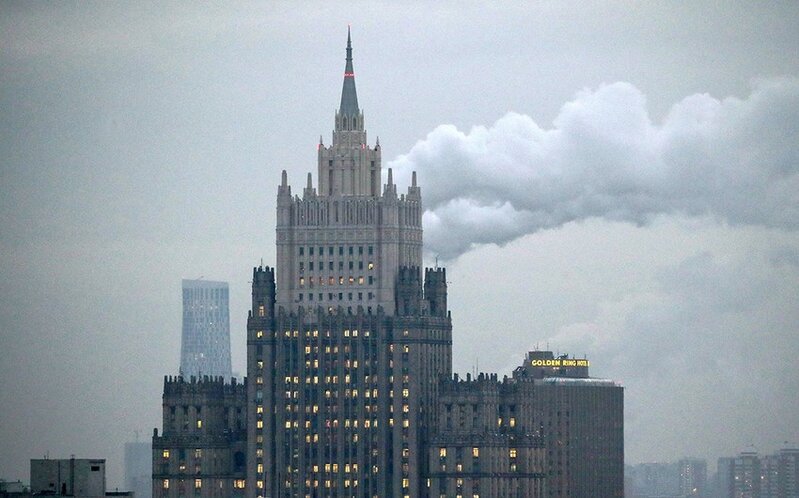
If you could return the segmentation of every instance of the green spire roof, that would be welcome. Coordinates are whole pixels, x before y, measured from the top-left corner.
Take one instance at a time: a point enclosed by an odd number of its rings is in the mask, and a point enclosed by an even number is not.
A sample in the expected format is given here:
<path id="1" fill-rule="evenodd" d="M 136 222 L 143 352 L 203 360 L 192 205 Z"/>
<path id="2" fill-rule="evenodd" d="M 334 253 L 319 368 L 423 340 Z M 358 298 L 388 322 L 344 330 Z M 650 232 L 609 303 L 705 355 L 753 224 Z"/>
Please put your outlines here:
<path id="1" fill-rule="evenodd" d="M 352 60 L 352 51 L 350 31 L 348 26 L 348 35 L 346 53 L 346 62 L 341 99 L 340 110 L 340 115 L 354 116 L 359 114 L 359 110 L 356 90 L 354 76 L 354 72 Z"/>

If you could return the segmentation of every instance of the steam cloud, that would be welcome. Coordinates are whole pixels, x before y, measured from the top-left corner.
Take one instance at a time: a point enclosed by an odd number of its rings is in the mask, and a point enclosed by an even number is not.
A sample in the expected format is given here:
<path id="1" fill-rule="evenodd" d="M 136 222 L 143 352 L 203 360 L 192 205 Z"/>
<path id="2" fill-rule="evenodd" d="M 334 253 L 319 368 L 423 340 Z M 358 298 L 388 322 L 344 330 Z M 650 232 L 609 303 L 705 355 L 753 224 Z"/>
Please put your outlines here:
<path id="1" fill-rule="evenodd" d="M 390 164 L 398 178 L 409 178 L 412 170 L 417 170 L 424 187 L 426 245 L 431 252 L 451 261 L 479 244 L 503 244 L 536 231 L 592 217 L 646 224 L 658 214 L 712 215 L 731 224 L 751 224 L 796 229 L 799 224 L 799 78 L 783 78 L 756 81 L 747 99 L 729 97 L 720 101 L 706 94 L 691 95 L 673 106 L 660 126 L 651 122 L 643 93 L 630 84 L 619 82 L 580 92 L 562 107 L 552 129 L 542 129 L 528 116 L 510 112 L 488 128 L 478 125 L 465 134 L 452 125 L 441 125 Z"/>

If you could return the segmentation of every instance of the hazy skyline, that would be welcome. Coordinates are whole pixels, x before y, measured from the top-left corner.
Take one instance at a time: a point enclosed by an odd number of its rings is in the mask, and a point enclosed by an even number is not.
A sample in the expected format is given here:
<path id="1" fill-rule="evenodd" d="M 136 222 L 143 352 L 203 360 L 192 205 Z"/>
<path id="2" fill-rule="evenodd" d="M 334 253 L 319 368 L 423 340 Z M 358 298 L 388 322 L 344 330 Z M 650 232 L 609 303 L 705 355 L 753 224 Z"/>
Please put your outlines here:
<path id="1" fill-rule="evenodd" d="M 151 4 L 6 2 L 0 9 L 0 358 L 0 479 L 27 479 L 29 458 L 106 457 L 110 488 L 122 483 L 123 443 L 161 428 L 162 377 L 177 372 L 180 359 L 181 279 L 202 277 L 229 282 L 233 371 L 245 372 L 245 326 L 252 266 L 274 264 L 275 193 L 283 168 L 297 194 L 310 170 L 316 177 L 316 142 L 329 141 L 341 88 L 347 23 L 351 23 L 358 94 L 372 145 L 379 135 L 385 163 L 402 189 L 416 168 L 423 195 L 428 265 L 439 255 L 448 269 L 455 371 L 484 370 L 508 374 L 535 345 L 591 358 L 591 375 L 619 379 L 625 386 L 626 462 L 732 455 L 752 443 L 763 453 L 774 451 L 786 440 L 799 444 L 799 195 L 799 3 L 672 4 L 543 2 L 509 8 L 457 3 L 366 4 L 322 3 Z"/>

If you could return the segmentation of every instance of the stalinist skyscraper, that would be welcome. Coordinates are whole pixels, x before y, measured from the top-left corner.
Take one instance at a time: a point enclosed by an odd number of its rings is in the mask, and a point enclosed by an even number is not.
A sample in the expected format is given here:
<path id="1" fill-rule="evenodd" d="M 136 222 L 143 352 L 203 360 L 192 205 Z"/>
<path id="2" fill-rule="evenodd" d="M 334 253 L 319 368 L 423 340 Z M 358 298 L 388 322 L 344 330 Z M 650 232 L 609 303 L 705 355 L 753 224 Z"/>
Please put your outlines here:
<path id="1" fill-rule="evenodd" d="M 331 146 L 319 142 L 316 188 L 310 174 L 301 195 L 293 195 L 284 170 L 277 194 L 277 262 L 275 268 L 259 267 L 253 271 L 252 308 L 248 322 L 248 425 L 247 486 L 251 497 L 309 496 L 415 497 L 421 494 L 427 459 L 422 449 L 433 420 L 439 380 L 451 377 L 451 322 L 448 311 L 445 270 L 436 268 L 422 270 L 422 196 L 414 173 L 406 194 L 398 194 L 390 169 L 385 184 L 381 183 L 381 152 L 379 142 L 368 144 L 364 116 L 358 105 L 351 42 L 348 34 L 341 103 L 335 115 Z"/>
<path id="2" fill-rule="evenodd" d="M 319 140 L 316 187 L 310 172 L 302 192 L 292 193 L 284 170 L 277 191 L 276 266 L 253 268 L 252 305 L 247 324 L 247 378 L 243 385 L 218 378 L 164 378 L 163 433 L 153 433 L 153 497 L 178 498 L 192 492 L 194 497 L 303 498 L 339 497 L 380 498 L 482 497 L 487 498 L 623 498 L 623 387 L 615 381 L 589 377 L 589 359 L 530 350 L 510 377 L 491 373 L 452 375 L 452 329 L 444 268 L 422 268 L 422 195 L 413 172 L 406 192 L 399 195 L 390 168 L 382 184 L 380 143 L 368 144 L 364 116 L 357 99 L 351 41 L 348 35 L 343 86 L 330 146 Z"/>

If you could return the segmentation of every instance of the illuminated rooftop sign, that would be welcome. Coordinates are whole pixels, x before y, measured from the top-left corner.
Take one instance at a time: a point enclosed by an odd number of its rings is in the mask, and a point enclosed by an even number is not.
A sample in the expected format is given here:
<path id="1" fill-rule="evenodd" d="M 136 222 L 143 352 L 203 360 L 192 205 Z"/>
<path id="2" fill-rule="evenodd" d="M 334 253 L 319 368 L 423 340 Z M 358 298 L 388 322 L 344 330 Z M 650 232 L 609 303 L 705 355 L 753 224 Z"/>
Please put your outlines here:
<path id="1" fill-rule="evenodd" d="M 548 367 L 552 368 L 573 367 L 590 367 L 590 362 L 586 359 L 535 359 L 531 360 L 531 365 L 534 367 Z"/>

